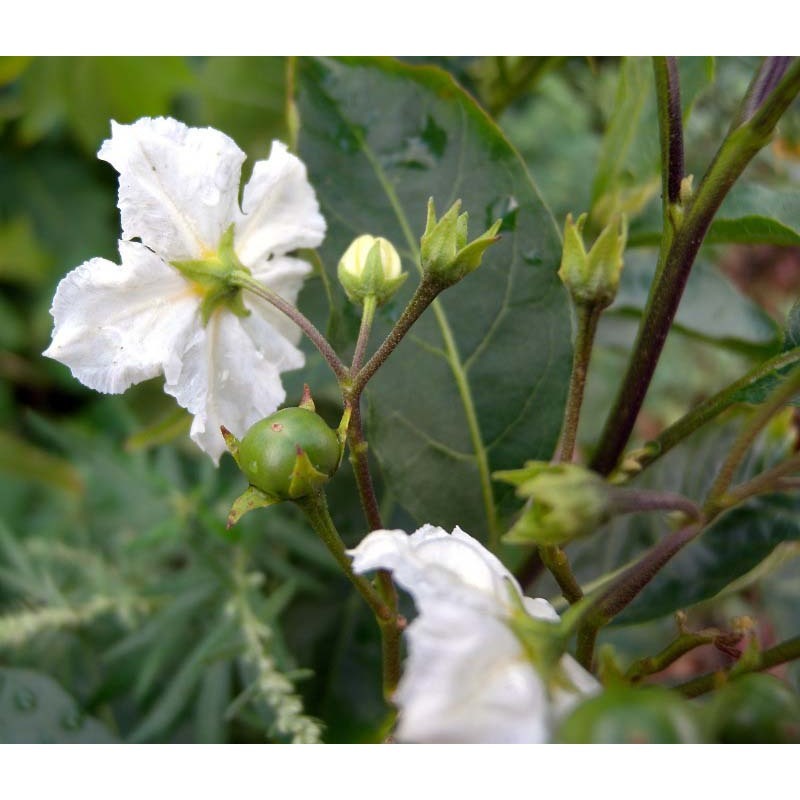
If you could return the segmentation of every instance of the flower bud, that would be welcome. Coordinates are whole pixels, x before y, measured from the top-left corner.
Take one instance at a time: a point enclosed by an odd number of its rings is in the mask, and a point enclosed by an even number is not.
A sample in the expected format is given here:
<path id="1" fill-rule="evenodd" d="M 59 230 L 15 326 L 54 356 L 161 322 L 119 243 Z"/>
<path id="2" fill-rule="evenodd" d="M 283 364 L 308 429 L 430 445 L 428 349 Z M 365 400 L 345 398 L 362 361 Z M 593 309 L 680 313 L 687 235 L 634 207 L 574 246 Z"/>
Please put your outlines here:
<path id="1" fill-rule="evenodd" d="M 363 304 L 366 297 L 375 296 L 378 306 L 388 301 L 407 278 L 407 273 L 402 272 L 400 257 L 393 245 L 386 239 L 365 234 L 356 238 L 347 248 L 338 265 L 338 278 L 351 302 Z"/>
<path id="2" fill-rule="evenodd" d="M 527 500 L 520 517 L 503 539 L 507 544 L 529 544 L 559 546 L 591 532 L 608 519 L 612 510 L 609 488 L 599 475 L 578 465 L 566 463 L 557 464 L 530 461 L 521 469 L 495 473 L 495 478 L 516 486 L 516 495 Z"/>
<path id="3" fill-rule="evenodd" d="M 586 214 L 581 215 L 575 224 L 570 213 L 565 222 L 562 260 L 558 274 L 577 305 L 589 305 L 604 308 L 612 303 L 617 293 L 623 262 L 623 255 L 627 239 L 627 221 L 624 215 L 616 218 L 603 229 L 587 254 L 583 239 L 583 228 L 587 218 Z"/>
<path id="4" fill-rule="evenodd" d="M 486 232 L 468 244 L 468 216 L 466 212 L 459 215 L 461 200 L 456 201 L 446 213 L 437 221 L 434 200 L 430 198 L 428 204 L 428 211 L 426 229 L 420 241 L 421 265 L 424 272 L 438 279 L 446 286 L 452 285 L 474 270 L 480 265 L 485 250 L 500 238 L 497 234 L 501 225 L 501 220 L 497 220 Z"/>

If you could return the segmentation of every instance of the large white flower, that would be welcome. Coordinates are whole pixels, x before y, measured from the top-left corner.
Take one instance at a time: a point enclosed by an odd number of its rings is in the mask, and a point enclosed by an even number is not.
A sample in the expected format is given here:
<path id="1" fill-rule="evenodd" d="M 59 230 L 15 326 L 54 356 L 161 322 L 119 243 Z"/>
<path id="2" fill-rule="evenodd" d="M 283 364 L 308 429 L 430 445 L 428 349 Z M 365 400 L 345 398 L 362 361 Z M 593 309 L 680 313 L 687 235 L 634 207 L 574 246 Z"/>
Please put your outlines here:
<path id="1" fill-rule="evenodd" d="M 209 289 L 174 266 L 189 261 L 215 263 L 232 235 L 235 258 L 261 283 L 290 302 L 294 302 L 309 268 L 305 262 L 285 255 L 299 248 L 320 245 L 326 226 L 302 162 L 275 140 L 268 159 L 256 162 L 239 204 L 240 174 L 245 155 L 228 136 L 211 128 L 196 129 L 169 118 L 144 118 L 128 126 L 112 122 L 112 134 L 97 154 L 119 171 L 119 205 L 122 225 L 121 266 L 101 258 L 90 259 L 67 275 L 59 284 L 51 311 L 55 321 L 52 343 L 44 354 L 66 364 L 80 382 L 103 393 L 121 393 L 134 384 L 163 373 L 166 391 L 194 415 L 190 437 L 217 462 L 225 447 L 218 427 L 223 424 L 239 437 L 255 422 L 274 411 L 286 397 L 279 373 L 303 366 L 304 356 L 296 346 L 300 330 L 265 302 L 250 296 L 226 298 L 208 305 Z"/>
<path id="2" fill-rule="evenodd" d="M 409 653 L 402 678 L 394 698 L 399 709 L 398 740 L 411 742 L 532 743 L 549 741 L 554 723 L 583 697 L 599 691 L 599 683 L 567 654 L 559 661 L 557 686 L 549 685 L 538 672 L 509 623 L 514 610 L 513 592 L 532 618 L 557 623 L 558 615 L 546 599 L 523 598 L 519 585 L 502 563 L 476 540 L 457 527 L 450 533 L 428 524 L 410 535 L 400 530 L 382 530 L 371 533 L 350 554 L 357 574 L 380 568 L 392 570 L 395 581 L 412 594 L 419 613 L 407 630 Z"/>

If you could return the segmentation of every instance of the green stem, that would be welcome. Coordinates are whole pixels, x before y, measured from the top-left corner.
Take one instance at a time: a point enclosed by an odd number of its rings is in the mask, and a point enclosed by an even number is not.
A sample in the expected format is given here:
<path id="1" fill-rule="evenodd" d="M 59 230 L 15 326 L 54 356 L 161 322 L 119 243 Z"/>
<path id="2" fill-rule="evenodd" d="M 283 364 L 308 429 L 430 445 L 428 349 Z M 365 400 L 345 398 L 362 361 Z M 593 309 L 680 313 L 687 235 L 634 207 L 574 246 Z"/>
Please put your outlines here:
<path id="1" fill-rule="evenodd" d="M 295 501 L 305 514 L 309 522 L 326 546 L 347 577 L 373 611 L 382 628 L 385 623 L 392 620 L 393 614 L 370 581 L 352 571 L 351 560 L 330 516 L 324 492 L 318 491 Z"/>
<path id="2" fill-rule="evenodd" d="M 763 404 L 759 406 L 734 441 L 728 454 L 719 471 L 706 499 L 705 508 L 707 515 L 712 516 L 727 505 L 725 495 L 731 485 L 736 471 L 756 438 L 772 417 L 779 410 L 800 391 L 800 372 L 797 372 L 774 390 Z"/>
<path id="3" fill-rule="evenodd" d="M 696 256 L 716 212 L 733 184 L 750 161 L 769 140 L 776 123 L 800 90 L 800 59 L 789 67 L 778 85 L 749 120 L 730 132 L 722 144 L 699 186 L 696 194 L 682 214 L 673 236 L 665 231 L 658 265 L 632 354 L 615 403 L 610 412 L 592 463 L 592 468 L 605 475 L 613 470 L 630 436 L 649 387 Z"/>
<path id="4" fill-rule="evenodd" d="M 258 297 L 267 302 L 280 311 L 290 319 L 302 330 L 315 346 L 329 365 L 340 382 L 347 380 L 350 374 L 327 340 L 313 324 L 296 307 L 252 277 L 247 272 L 235 271 L 230 278 L 230 285 L 249 291 Z"/>
<path id="5" fill-rule="evenodd" d="M 598 323 L 603 309 L 596 305 L 577 305 L 576 309 L 577 317 L 577 330 L 573 356 L 573 363 L 557 461 L 571 462 L 573 457 L 590 358 Z"/>
<path id="6" fill-rule="evenodd" d="M 365 298 L 363 306 L 361 323 L 358 337 L 355 349 L 351 369 L 351 374 L 357 374 L 361 367 L 365 354 L 377 307 L 377 300 L 374 295 L 370 295 Z"/>
<path id="7" fill-rule="evenodd" d="M 779 370 L 800 363 L 800 347 L 778 355 L 757 366 L 741 378 L 704 401 L 662 432 L 659 436 L 647 444 L 635 456 L 637 463 L 643 468 L 651 464 L 697 430 L 729 408 L 737 402 L 745 390 Z"/>
<path id="8" fill-rule="evenodd" d="M 379 348 L 364 366 L 354 375 L 352 383 L 352 393 L 359 396 L 368 382 L 402 340 L 409 330 L 445 287 L 425 274 L 405 309 Z"/>
<path id="9" fill-rule="evenodd" d="M 700 676 L 680 685 L 675 688 L 686 696 L 691 698 L 696 697 L 718 688 L 731 677 L 753 672 L 762 671 L 793 660 L 800 658 L 800 635 L 761 652 L 753 659 L 752 663 L 744 664 L 735 664 L 729 668 Z"/>
<path id="10" fill-rule="evenodd" d="M 696 632 L 688 632 L 682 633 L 672 642 L 656 655 L 638 660 L 631 665 L 624 675 L 630 682 L 638 682 L 648 676 L 661 672 L 687 653 L 699 647 L 714 643 L 718 635 L 716 631 L 712 633 Z"/>
<path id="11" fill-rule="evenodd" d="M 563 550 L 559 547 L 542 545 L 538 549 L 539 556 L 558 584 L 564 597 L 570 604 L 574 604 L 585 596 L 572 570 L 567 557 Z"/>

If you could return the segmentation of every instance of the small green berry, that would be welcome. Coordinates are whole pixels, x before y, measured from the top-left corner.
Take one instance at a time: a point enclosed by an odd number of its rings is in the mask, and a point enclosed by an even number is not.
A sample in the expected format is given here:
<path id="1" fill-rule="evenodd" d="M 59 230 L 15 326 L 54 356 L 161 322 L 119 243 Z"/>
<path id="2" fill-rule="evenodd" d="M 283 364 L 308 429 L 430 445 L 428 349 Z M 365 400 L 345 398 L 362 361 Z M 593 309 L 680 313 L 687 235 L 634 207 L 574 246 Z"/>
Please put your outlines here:
<path id="1" fill-rule="evenodd" d="M 315 470 L 323 475 L 332 476 L 338 467 L 340 459 L 340 445 L 335 431 L 328 427 L 324 420 L 313 411 L 299 407 L 289 407 L 281 410 L 260 421 L 251 427 L 241 441 L 238 451 L 238 460 L 241 469 L 252 485 L 266 494 L 282 499 L 295 499 L 309 493 L 314 487 L 297 480 L 292 486 L 300 456 L 304 454 Z"/>

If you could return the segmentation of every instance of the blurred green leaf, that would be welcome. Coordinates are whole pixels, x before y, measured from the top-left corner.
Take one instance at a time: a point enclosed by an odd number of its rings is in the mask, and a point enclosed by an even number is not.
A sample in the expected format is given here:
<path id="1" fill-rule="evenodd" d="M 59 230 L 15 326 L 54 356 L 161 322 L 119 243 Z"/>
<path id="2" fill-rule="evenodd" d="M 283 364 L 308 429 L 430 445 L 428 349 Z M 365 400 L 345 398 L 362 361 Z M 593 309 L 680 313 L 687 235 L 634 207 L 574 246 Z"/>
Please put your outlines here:
<path id="1" fill-rule="evenodd" d="M 366 231 L 391 238 L 412 273 L 428 197 L 433 195 L 441 212 L 461 196 L 475 235 L 500 217 L 502 242 L 487 253 L 483 266 L 437 300 L 437 307 L 428 311 L 374 379 L 369 390 L 369 435 L 390 491 L 420 522 L 431 521 L 449 527 L 459 523 L 473 534 L 485 538 L 496 514 L 495 505 L 512 494 L 490 484 L 490 471 L 519 466 L 526 458 L 549 457 L 558 435 L 570 361 L 570 312 L 556 273 L 561 248 L 556 227 L 519 158 L 496 127 L 447 74 L 432 68 L 411 68 L 392 61 L 325 61 L 302 59 L 298 71 L 298 104 L 301 120 L 300 147 L 330 226 L 322 254 L 330 269 L 354 236 Z M 414 287 L 411 279 L 394 305 L 379 316 L 374 339 L 378 342 Z M 533 334 L 541 344 L 533 349 L 519 345 Z"/>
<path id="2" fill-rule="evenodd" d="M 58 684 L 45 674 L 31 670 L 0 667 L 0 743 L 56 744 L 101 743 L 115 742 L 116 738 L 97 720 L 86 716 L 76 702 Z"/>
<path id="3" fill-rule="evenodd" d="M 30 286 L 41 284 L 47 276 L 53 256 L 45 250 L 36 238 L 30 219 L 26 217 L 17 217 L 0 225 L 0 281 Z"/>
<path id="4" fill-rule="evenodd" d="M 84 481 L 80 473 L 71 462 L 35 446 L 19 436 L 0 430 L 0 474 L 12 475 L 36 482 L 50 488 L 55 488 L 74 494 L 81 494 L 85 488 Z"/>
<path id="5" fill-rule="evenodd" d="M 168 114 L 177 95 L 192 87 L 192 73 L 184 59 L 179 57 L 41 57 L 34 60 L 21 77 L 21 91 L 24 111 L 20 125 L 20 138 L 29 145 L 39 141 L 62 125 L 66 125 L 87 153 L 95 153 L 103 139 L 110 135 L 110 120 L 128 124 L 143 116 L 159 116 Z"/>
<path id="6" fill-rule="evenodd" d="M 675 329 L 710 340 L 754 346 L 768 354 L 778 349 L 780 340 L 780 327 L 757 305 L 743 294 L 708 261 L 702 257 L 697 260 L 690 276 L 682 301 L 675 318 Z M 656 251 L 637 249 L 627 251 L 618 294 L 611 311 L 641 313 L 646 304 L 658 257 Z"/>
<path id="7" fill-rule="evenodd" d="M 706 242 L 711 243 L 769 244 L 785 246 L 800 246 L 800 194 L 795 187 L 789 186 L 778 188 L 751 183 L 740 182 L 731 191 L 723 203 L 709 231 Z"/>
<path id="8" fill-rule="evenodd" d="M 198 83 L 199 115 L 205 125 L 209 125 L 225 132 L 252 158 L 266 159 L 273 138 L 286 141 L 288 137 L 287 114 L 287 59 L 283 57 L 214 57 L 205 60 L 199 72 Z"/>

